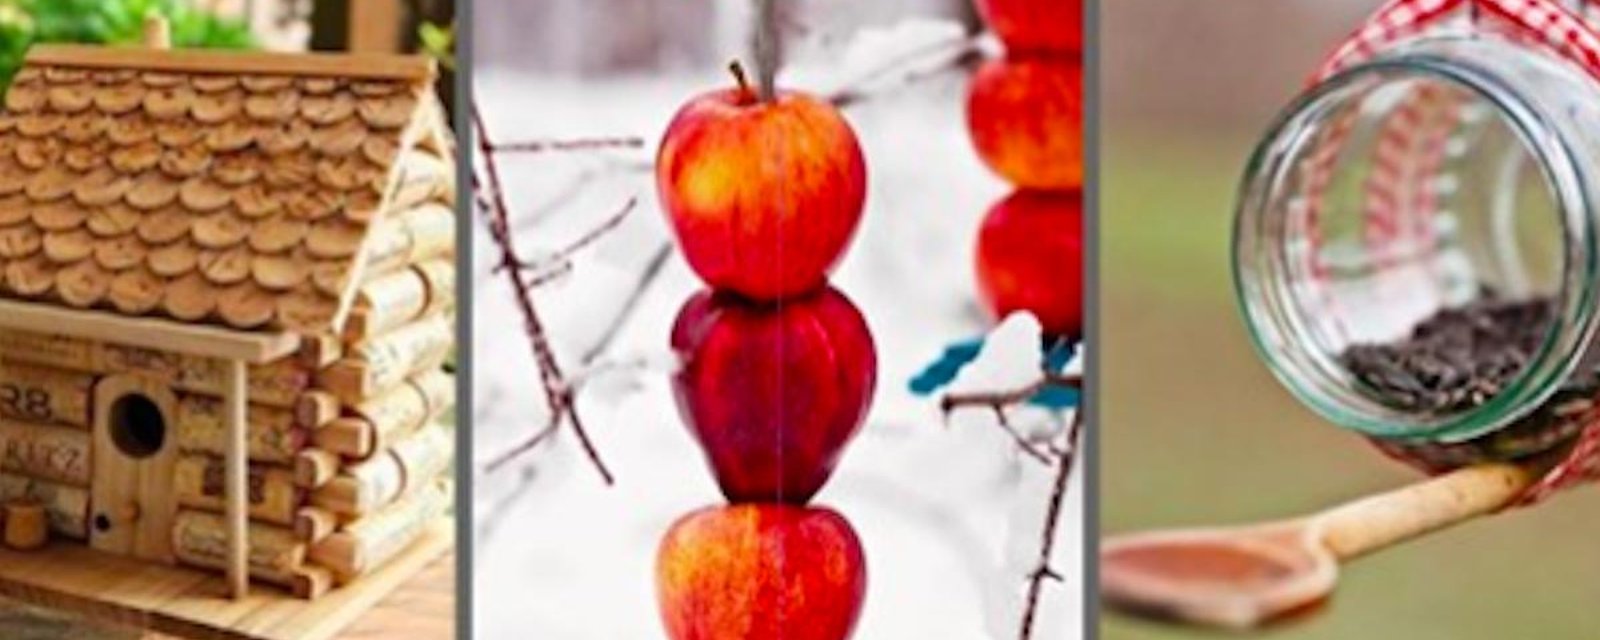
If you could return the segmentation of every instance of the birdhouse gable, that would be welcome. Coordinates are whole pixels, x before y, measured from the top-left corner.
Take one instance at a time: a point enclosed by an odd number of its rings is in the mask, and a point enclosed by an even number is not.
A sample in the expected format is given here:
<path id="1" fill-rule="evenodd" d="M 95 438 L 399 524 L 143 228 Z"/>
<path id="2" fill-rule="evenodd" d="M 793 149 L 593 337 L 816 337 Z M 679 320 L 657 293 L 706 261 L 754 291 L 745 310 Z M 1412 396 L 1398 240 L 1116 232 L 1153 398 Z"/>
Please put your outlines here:
<path id="1" fill-rule="evenodd" d="M 0 299 L 245 330 L 320 335 L 341 331 L 370 254 L 381 251 L 387 214 L 442 195 L 411 188 L 403 156 L 443 128 L 441 111 L 430 90 L 436 71 L 426 58 L 397 56 L 245 53 L 40 45 L 31 51 L 6 94 L 0 117 Z"/>

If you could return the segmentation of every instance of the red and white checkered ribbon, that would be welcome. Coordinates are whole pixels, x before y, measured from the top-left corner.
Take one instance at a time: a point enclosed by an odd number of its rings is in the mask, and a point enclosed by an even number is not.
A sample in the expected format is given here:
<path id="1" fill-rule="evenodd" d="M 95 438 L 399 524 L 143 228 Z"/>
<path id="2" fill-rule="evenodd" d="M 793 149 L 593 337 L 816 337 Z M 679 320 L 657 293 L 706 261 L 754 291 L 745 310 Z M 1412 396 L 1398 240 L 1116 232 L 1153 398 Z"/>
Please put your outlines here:
<path id="1" fill-rule="evenodd" d="M 1389 0 L 1335 48 L 1311 79 L 1315 84 L 1396 44 L 1465 19 L 1467 28 L 1492 30 L 1533 46 L 1541 46 L 1575 63 L 1600 83 L 1600 38 L 1594 20 L 1600 0 L 1578 0 L 1572 10 L 1552 0 Z M 1431 217 L 1437 206 L 1437 194 L 1432 184 L 1443 167 L 1445 148 L 1459 120 L 1460 96 L 1422 85 L 1384 118 L 1374 150 L 1372 170 L 1363 185 L 1363 241 L 1376 247 L 1408 234 L 1423 247 L 1431 242 Z M 1562 462 L 1526 492 L 1517 505 L 1531 505 L 1564 488 L 1600 478 L 1600 411 L 1595 411 Z M 1318 148 L 1304 159 L 1299 170 L 1306 176 L 1308 240 L 1314 248 L 1319 246 L 1321 202 L 1351 128 L 1350 116 L 1343 116 L 1327 129 Z M 1320 252 L 1312 249 L 1309 271 L 1316 286 L 1325 289 Z M 1380 441 L 1381 450 L 1436 472 L 1422 461 L 1407 458 L 1404 445 Z M 1333 304 L 1332 295 L 1322 292 L 1323 304 Z"/>

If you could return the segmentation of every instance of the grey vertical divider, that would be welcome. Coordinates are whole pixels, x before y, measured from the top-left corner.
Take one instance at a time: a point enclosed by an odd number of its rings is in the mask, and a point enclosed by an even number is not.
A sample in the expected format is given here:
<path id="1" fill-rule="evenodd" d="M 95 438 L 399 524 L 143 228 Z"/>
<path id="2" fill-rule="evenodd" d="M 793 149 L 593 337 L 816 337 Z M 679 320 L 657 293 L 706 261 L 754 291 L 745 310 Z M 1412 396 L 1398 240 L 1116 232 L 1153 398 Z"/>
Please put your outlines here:
<path id="1" fill-rule="evenodd" d="M 473 211 L 473 133 L 470 126 L 473 39 L 472 18 L 472 0 L 456 0 L 455 35 L 455 109 L 451 122 L 457 138 L 457 200 L 455 204 L 457 216 L 457 343 L 456 366 L 457 402 L 455 510 L 456 518 L 456 639 L 471 640 L 473 636 L 473 550 L 470 543 L 473 538 L 473 482 L 475 473 L 473 447 L 473 313 L 475 297 L 472 268 L 475 215 Z"/>
<path id="2" fill-rule="evenodd" d="M 1100 468 L 1099 433 L 1102 426 L 1102 408 L 1099 402 L 1100 372 L 1103 353 L 1097 348 L 1101 344 L 1099 259 L 1100 251 L 1100 178 L 1099 151 L 1101 139 L 1099 77 L 1100 32 L 1098 28 L 1101 4 L 1098 0 L 1085 0 L 1083 55 L 1083 139 L 1085 230 L 1086 251 L 1084 269 L 1085 346 L 1084 381 L 1080 403 L 1085 415 L 1085 427 L 1081 442 L 1084 501 L 1083 528 L 1084 553 L 1082 576 L 1084 638 L 1091 640 L 1098 638 L 1100 613 L 1099 590 L 1100 495 L 1099 488 Z"/>

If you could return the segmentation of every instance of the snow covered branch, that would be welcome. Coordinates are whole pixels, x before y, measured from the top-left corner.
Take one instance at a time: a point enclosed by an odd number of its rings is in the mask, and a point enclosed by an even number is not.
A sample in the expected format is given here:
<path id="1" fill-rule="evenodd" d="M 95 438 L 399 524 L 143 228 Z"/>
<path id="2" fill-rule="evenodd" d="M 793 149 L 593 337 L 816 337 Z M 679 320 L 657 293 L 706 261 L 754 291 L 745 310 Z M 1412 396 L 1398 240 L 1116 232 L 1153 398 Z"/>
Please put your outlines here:
<path id="1" fill-rule="evenodd" d="M 1052 568 L 1051 561 L 1068 483 L 1076 461 L 1083 420 L 1082 406 L 1074 410 L 1062 447 L 1046 445 L 1043 449 L 1036 441 L 1025 436 L 1012 425 L 1009 412 L 1043 392 L 1055 388 L 1082 389 L 1082 375 L 1043 371 L 1037 380 L 1016 388 L 988 391 L 977 391 L 945 394 L 940 401 L 940 407 L 946 416 L 961 409 L 983 409 L 992 412 L 999 427 L 1007 433 L 1022 452 L 1042 464 L 1051 466 L 1055 473 L 1051 494 L 1048 500 L 1037 560 L 1033 569 L 1027 574 L 1028 587 L 1019 635 L 1020 640 L 1031 640 L 1044 585 L 1047 580 L 1061 581 L 1061 574 Z"/>

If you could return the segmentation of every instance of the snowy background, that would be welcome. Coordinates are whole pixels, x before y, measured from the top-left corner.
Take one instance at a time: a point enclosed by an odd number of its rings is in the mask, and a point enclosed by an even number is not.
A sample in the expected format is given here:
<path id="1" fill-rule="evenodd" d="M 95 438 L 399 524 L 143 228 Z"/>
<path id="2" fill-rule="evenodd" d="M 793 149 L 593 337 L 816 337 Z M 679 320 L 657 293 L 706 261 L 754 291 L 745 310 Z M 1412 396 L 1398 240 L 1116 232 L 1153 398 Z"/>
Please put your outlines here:
<path id="1" fill-rule="evenodd" d="M 934 398 L 913 396 L 906 382 L 951 343 L 982 334 L 989 325 L 976 303 L 971 252 L 980 218 L 1009 188 L 983 168 L 968 143 L 963 116 L 965 74 L 955 70 L 911 85 L 888 81 L 884 91 L 846 111 L 869 159 L 869 196 L 862 227 L 832 281 L 865 314 L 879 349 L 879 389 L 867 423 L 816 501 L 849 518 L 865 544 L 870 584 L 856 639 L 1015 638 L 1027 574 L 1034 565 L 1053 470 L 1024 457 L 983 411 L 960 414 L 946 426 Z M 628 640 L 662 638 L 653 591 L 655 549 L 669 525 L 682 514 L 722 500 L 698 449 L 677 416 L 667 379 L 669 327 L 679 307 L 700 285 L 674 252 L 621 331 L 596 361 L 644 362 L 649 367 L 596 376 L 582 391 L 579 407 L 618 484 L 606 488 L 568 432 L 501 470 L 475 478 L 475 622 L 479 637 L 573 640 Z M 580 370 L 655 254 L 671 240 L 656 201 L 650 163 L 661 132 L 676 109 L 692 95 L 728 84 L 725 61 L 744 52 L 739 12 L 720 8 L 694 20 L 703 28 L 688 40 L 668 36 L 633 63 L 604 63 L 608 34 L 584 55 L 539 50 L 494 36 L 529 16 L 495 15 L 506 3 L 480 5 L 476 92 L 496 140 L 637 136 L 646 141 L 640 150 L 522 157 L 503 162 L 518 241 L 525 253 L 562 247 L 637 196 L 640 205 L 620 228 L 580 256 L 569 278 L 536 294 L 564 365 Z M 474 239 L 475 447 L 480 461 L 511 446 L 544 424 L 544 398 L 507 280 L 491 274 L 495 246 L 481 227 Z M 902 54 L 961 40 L 970 13 L 954 2 L 890 2 L 902 13 L 849 21 L 808 22 L 779 83 L 822 93 L 850 83 Z M 1069 581 L 1048 584 L 1037 638 L 1076 638 L 1081 624 L 1081 497 L 1074 474 L 1053 564 Z M 1011 326 L 955 384 L 1000 390 L 1036 376 L 1037 349 L 1024 322 Z M 1039 413 L 1015 418 L 1021 423 L 1060 429 L 1065 418 Z M 525 11 L 580 12 L 574 3 L 550 0 Z M 579 30 L 565 40 L 586 41 Z"/>

